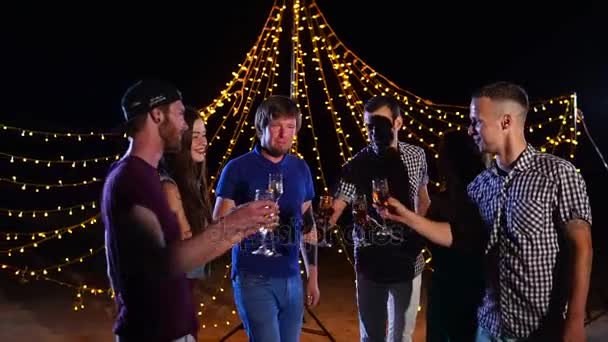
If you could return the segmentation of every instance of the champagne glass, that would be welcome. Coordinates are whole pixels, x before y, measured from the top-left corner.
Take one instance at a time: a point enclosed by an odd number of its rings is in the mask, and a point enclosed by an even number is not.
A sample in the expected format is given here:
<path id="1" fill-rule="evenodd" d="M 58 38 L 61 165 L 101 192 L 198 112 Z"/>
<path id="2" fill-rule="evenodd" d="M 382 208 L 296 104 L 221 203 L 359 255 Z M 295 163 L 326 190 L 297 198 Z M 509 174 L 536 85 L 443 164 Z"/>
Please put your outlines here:
<path id="1" fill-rule="evenodd" d="M 281 173 L 270 173 L 269 176 L 269 190 L 273 192 L 274 200 L 277 204 L 280 198 L 283 193 L 283 178 Z"/>
<path id="2" fill-rule="evenodd" d="M 268 190 L 272 193 L 272 199 L 278 204 L 280 198 L 284 191 L 283 181 L 283 177 L 281 173 L 270 173 L 269 176 L 268 186 Z M 276 251 L 274 241 L 274 232 L 271 232 L 271 244 L 272 252 L 274 256 L 281 256 L 282 254 Z"/>
<path id="3" fill-rule="evenodd" d="M 367 199 L 366 195 L 362 194 L 358 194 L 355 198 L 352 204 L 352 213 L 353 219 L 355 223 L 361 230 L 361 234 L 360 246 L 362 247 L 371 246 L 371 243 L 367 242 L 365 236 L 366 233 L 363 231 L 369 223 L 368 216 L 368 206 Z"/>
<path id="4" fill-rule="evenodd" d="M 373 203 L 377 206 L 382 208 L 387 207 L 389 195 L 390 197 L 388 183 L 387 179 L 373 179 L 372 182 L 372 191 Z M 377 234 L 386 236 L 391 235 L 391 231 L 386 227 L 386 222 L 383 217 L 382 222 L 381 229 Z"/>
<path id="5" fill-rule="evenodd" d="M 262 236 L 261 246 L 256 250 L 252 252 L 252 254 L 259 255 L 270 256 L 274 255 L 274 252 L 266 247 L 265 242 L 266 236 L 270 230 L 266 227 L 263 226 L 258 229 Z M 255 196 L 255 200 L 274 200 L 273 194 L 270 190 L 264 189 L 256 189 Z"/>
<path id="6" fill-rule="evenodd" d="M 352 212 L 354 220 L 356 224 L 362 227 L 368 223 L 367 214 L 367 199 L 365 195 L 357 195 L 352 205 Z"/>
<path id="7" fill-rule="evenodd" d="M 330 225 L 329 221 L 331 216 L 333 212 L 333 200 L 331 196 L 323 195 L 325 196 L 320 196 L 319 209 L 319 214 L 322 219 L 322 225 L 321 230 L 317 232 L 319 238 L 319 242 L 317 245 L 320 247 L 331 247 L 332 245 L 331 241 L 329 241 L 331 237 Z"/>

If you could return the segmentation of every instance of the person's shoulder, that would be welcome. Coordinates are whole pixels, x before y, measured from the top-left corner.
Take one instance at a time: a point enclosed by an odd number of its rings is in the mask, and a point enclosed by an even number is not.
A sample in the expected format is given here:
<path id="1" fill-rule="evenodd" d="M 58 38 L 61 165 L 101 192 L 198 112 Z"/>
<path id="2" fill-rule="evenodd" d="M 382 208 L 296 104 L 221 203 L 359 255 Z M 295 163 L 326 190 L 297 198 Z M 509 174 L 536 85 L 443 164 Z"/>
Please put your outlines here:
<path id="1" fill-rule="evenodd" d="M 151 182 L 154 180 L 158 181 L 160 179 L 156 175 L 154 168 L 139 158 L 131 156 L 126 156 L 121 159 L 113 163 L 110 167 L 104 181 L 104 187 L 103 192 L 108 195 L 114 193 L 126 193 L 134 191 L 138 191 L 138 189 L 146 189 L 154 186 Z"/>
<path id="2" fill-rule="evenodd" d="M 181 196 L 178 185 L 172 181 L 162 181 L 161 183 L 161 187 L 165 195 L 170 206 L 171 207 L 173 208 L 179 205 L 181 205 Z"/>
<path id="3" fill-rule="evenodd" d="M 250 151 L 227 161 L 223 168 L 225 170 L 244 168 L 248 167 L 254 160 L 256 157 L 253 152 L 254 151 Z"/>
<path id="4" fill-rule="evenodd" d="M 163 170 L 159 174 L 161 183 L 164 186 L 165 183 L 169 183 L 176 184 L 176 182 L 171 176 L 169 173 Z"/>
<path id="5" fill-rule="evenodd" d="M 287 162 L 298 167 L 299 168 L 309 168 L 308 164 L 305 159 L 297 155 L 289 153 L 285 155 L 285 158 L 287 158 Z"/>
<path id="6" fill-rule="evenodd" d="M 356 163 L 365 162 L 372 151 L 372 147 L 369 145 L 367 145 L 357 152 L 350 158 L 343 163 L 341 167 L 347 167 L 351 166 Z"/>
<path id="7" fill-rule="evenodd" d="M 139 175 L 147 170 L 140 160 L 134 157 L 126 156 L 112 164 L 106 177 L 106 181 L 111 181 L 115 182 L 124 180 L 128 180 L 136 182 L 140 179 Z"/>
<path id="8" fill-rule="evenodd" d="M 178 195 L 179 197 L 179 188 L 175 182 L 175 181 L 170 178 L 164 178 L 166 179 L 161 179 L 161 186 L 164 192 L 168 194 L 174 195 Z"/>
<path id="9" fill-rule="evenodd" d="M 567 160 L 558 156 L 548 153 L 536 151 L 533 157 L 535 162 L 540 168 L 545 170 L 549 173 L 553 175 L 558 176 L 565 173 L 578 173 L 577 169 L 574 164 Z"/>
<path id="10" fill-rule="evenodd" d="M 404 142 L 399 142 L 399 149 L 402 154 L 406 154 L 418 156 L 424 158 L 425 156 L 425 151 L 422 147 Z"/>
<path id="11" fill-rule="evenodd" d="M 470 194 L 474 194 L 479 192 L 483 190 L 485 185 L 492 179 L 493 175 L 491 168 L 489 168 L 484 170 L 480 173 L 468 184 L 467 188 L 467 192 Z"/>

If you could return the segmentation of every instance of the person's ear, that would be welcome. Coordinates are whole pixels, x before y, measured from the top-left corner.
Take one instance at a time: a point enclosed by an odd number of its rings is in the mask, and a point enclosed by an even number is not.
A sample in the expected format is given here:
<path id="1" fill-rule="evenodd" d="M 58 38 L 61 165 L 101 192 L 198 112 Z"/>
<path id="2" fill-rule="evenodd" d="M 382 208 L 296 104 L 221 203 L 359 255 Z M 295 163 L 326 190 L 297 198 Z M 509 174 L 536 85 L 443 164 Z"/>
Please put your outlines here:
<path id="1" fill-rule="evenodd" d="M 512 124 L 512 118 L 511 114 L 504 114 L 501 123 L 501 128 L 504 130 L 509 128 Z"/>
<path id="2" fill-rule="evenodd" d="M 153 108 L 149 113 L 150 116 L 153 122 L 157 124 L 161 123 L 163 119 L 163 114 L 161 110 L 157 108 Z"/>
<path id="3" fill-rule="evenodd" d="M 402 128 L 403 124 L 403 118 L 400 116 L 398 116 L 394 121 L 393 126 L 395 129 L 400 130 Z"/>

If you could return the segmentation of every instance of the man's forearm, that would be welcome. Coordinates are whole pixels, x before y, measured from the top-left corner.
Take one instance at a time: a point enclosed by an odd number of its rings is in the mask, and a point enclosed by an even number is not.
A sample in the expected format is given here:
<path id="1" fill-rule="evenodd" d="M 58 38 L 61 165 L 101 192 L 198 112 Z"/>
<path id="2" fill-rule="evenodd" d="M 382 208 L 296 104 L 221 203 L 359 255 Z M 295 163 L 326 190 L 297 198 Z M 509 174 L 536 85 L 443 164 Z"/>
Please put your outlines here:
<path id="1" fill-rule="evenodd" d="M 335 225 L 339 219 L 347 205 L 349 205 L 345 201 L 339 198 L 335 198 L 333 201 L 332 210 L 332 214 L 329 219 L 329 223 L 332 225 Z"/>
<path id="2" fill-rule="evenodd" d="M 573 249 L 572 258 L 572 274 L 570 278 L 571 280 L 571 292 L 568 305 L 567 319 L 571 319 L 584 321 L 585 315 L 585 311 L 590 281 L 590 277 L 592 265 L 592 253 L 591 246 L 587 247 L 578 246 L 575 244 Z"/>
<path id="3" fill-rule="evenodd" d="M 319 282 L 318 281 L 318 269 L 316 265 L 312 265 L 311 263 L 309 270 L 309 278 L 308 276 L 309 281 Z"/>
<path id="4" fill-rule="evenodd" d="M 230 249 L 233 244 L 230 237 L 225 236 L 225 230 L 223 226 L 223 221 L 211 225 L 200 234 L 194 236 L 192 239 L 177 241 L 170 246 L 170 265 L 172 273 L 179 273 L 188 272 L 199 266 L 207 263 L 220 256 Z"/>
<path id="5" fill-rule="evenodd" d="M 446 247 L 451 247 L 453 242 L 453 237 L 451 227 L 448 222 L 438 222 L 430 220 L 409 210 L 408 214 L 402 217 L 402 222 L 409 226 L 418 233 L 435 244 Z"/>

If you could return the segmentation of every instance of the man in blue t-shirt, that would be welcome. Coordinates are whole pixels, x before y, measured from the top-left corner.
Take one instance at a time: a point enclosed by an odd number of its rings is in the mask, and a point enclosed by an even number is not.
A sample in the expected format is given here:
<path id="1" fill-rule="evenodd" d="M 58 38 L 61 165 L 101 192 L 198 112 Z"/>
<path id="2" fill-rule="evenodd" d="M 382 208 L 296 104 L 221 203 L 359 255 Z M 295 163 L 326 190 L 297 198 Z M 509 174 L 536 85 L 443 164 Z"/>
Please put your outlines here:
<path id="1" fill-rule="evenodd" d="M 299 341 L 304 309 L 304 297 L 298 259 L 302 239 L 303 213 L 311 209 L 311 201 L 314 196 L 313 180 L 308 166 L 305 161 L 288 153 L 301 124 L 301 115 L 295 102 L 284 96 L 273 95 L 259 105 L 255 118 L 256 133 L 260 141 L 253 150 L 229 162 L 222 171 L 216 191 L 217 199 L 213 217 L 221 216 L 233 208 L 253 199 L 257 190 L 269 189 L 269 174 L 282 174 L 283 191 L 278 200 L 280 212 L 280 225 L 273 234 L 263 238 L 261 234 L 254 235 L 232 248 L 232 279 L 237 308 L 250 341 L 280 341 L 284 342 Z M 307 305 L 315 306 L 319 299 L 316 264 L 311 263 L 306 291 Z M 263 242 L 273 253 L 259 254 L 255 252 Z"/>

